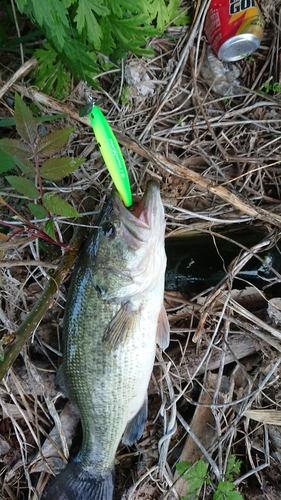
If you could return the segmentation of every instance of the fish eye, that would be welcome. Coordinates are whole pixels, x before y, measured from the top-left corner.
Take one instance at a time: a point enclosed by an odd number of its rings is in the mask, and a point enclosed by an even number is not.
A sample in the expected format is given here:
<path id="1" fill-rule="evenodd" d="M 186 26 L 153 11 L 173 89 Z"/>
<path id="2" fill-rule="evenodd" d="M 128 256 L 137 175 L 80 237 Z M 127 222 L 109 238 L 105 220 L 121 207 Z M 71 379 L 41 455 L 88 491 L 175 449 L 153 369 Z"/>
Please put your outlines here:
<path id="1" fill-rule="evenodd" d="M 104 236 L 108 238 L 114 238 L 116 234 L 116 229 L 114 225 L 110 222 L 105 222 L 101 227 L 101 231 Z"/>

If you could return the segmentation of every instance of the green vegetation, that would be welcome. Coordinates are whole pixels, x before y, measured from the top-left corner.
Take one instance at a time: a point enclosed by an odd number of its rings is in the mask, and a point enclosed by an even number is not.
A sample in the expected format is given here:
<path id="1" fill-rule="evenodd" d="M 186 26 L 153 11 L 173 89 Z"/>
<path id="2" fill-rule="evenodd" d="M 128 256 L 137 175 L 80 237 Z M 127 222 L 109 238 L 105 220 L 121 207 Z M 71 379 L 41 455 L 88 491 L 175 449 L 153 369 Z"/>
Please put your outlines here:
<path id="1" fill-rule="evenodd" d="M 76 77 L 92 84 L 94 76 L 118 63 L 120 59 L 125 57 L 127 50 L 142 56 L 153 56 L 153 49 L 144 47 L 147 45 L 147 37 L 154 37 L 164 32 L 166 26 L 173 21 L 177 25 L 187 25 L 190 19 L 185 15 L 185 10 L 179 7 L 180 0 L 105 0 L 48 0 L 48 2 L 38 2 L 38 0 L 15 0 L 19 11 L 30 19 L 32 23 L 38 27 L 47 40 L 34 54 L 39 62 L 36 83 L 46 93 L 52 92 L 54 97 L 61 98 L 68 95 L 71 76 L 66 72 L 65 67 Z"/>
<path id="2" fill-rule="evenodd" d="M 208 485 L 212 482 L 208 470 L 208 464 L 201 459 L 194 465 L 188 462 L 181 462 L 176 465 L 178 474 L 183 475 L 183 477 L 187 482 L 187 489 L 188 487 L 187 495 L 181 499 L 183 500 L 196 500 L 198 497 L 198 492 L 202 487 L 204 485 Z M 240 473 L 241 461 L 237 460 L 235 456 L 231 456 L 228 460 L 224 480 L 219 482 L 215 488 L 215 491 L 213 496 L 213 500 L 243 500 L 242 494 L 235 490 L 235 486 L 233 483 L 233 473 Z"/>
<path id="3" fill-rule="evenodd" d="M 281 84 L 278 82 L 274 82 L 276 83 L 271 84 L 267 82 L 266 82 L 262 84 L 261 88 L 261 92 L 262 92 L 264 88 L 264 92 L 268 94 L 269 93 L 277 93 L 281 92 Z"/>
<path id="4" fill-rule="evenodd" d="M 11 187 L 24 197 L 17 210 L 7 202 L 11 190 L 7 190 L 7 198 L 0 197 L 0 205 L 5 205 L 13 214 L 11 223 L 2 221 L 0 225 L 8 227 L 15 228 L 15 221 L 19 222 L 10 237 L 25 232 L 45 240 L 54 242 L 61 246 L 65 246 L 59 240 L 55 230 L 53 215 L 59 215 L 67 217 L 76 217 L 80 216 L 70 204 L 54 193 L 44 191 L 49 181 L 55 181 L 60 180 L 75 171 L 85 160 L 84 158 L 62 157 L 53 157 L 67 142 L 74 128 L 69 128 L 52 132 L 40 138 L 36 120 L 30 110 L 16 93 L 14 117 L 17 131 L 21 139 L 0 139 L 0 175 L 6 174 L 5 179 Z M 37 219 L 46 219 L 44 230 L 21 213 L 28 213 Z"/>
<path id="5" fill-rule="evenodd" d="M 255 61 L 254 57 L 250 54 L 247 53 L 246 55 L 242 53 L 237 52 L 239 53 L 237 54 L 242 56 L 244 60 L 248 61 L 253 62 Z"/>

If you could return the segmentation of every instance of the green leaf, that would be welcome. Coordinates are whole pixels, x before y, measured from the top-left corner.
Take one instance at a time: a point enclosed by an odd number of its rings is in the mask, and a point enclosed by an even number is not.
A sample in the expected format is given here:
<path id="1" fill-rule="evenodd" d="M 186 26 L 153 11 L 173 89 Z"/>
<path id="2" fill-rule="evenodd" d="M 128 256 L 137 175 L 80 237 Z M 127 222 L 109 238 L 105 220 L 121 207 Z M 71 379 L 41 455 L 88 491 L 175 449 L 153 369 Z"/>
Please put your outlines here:
<path id="1" fill-rule="evenodd" d="M 235 487 L 236 486 L 232 483 L 228 482 L 221 481 L 223 482 L 219 482 L 217 489 L 217 491 L 225 493 L 226 492 L 233 491 Z"/>
<path id="2" fill-rule="evenodd" d="M 194 477 L 194 478 L 189 480 L 188 483 L 188 491 L 192 492 L 194 491 L 198 491 L 202 486 L 204 482 L 205 481 L 198 477 Z"/>
<path id="3" fill-rule="evenodd" d="M 86 79 L 93 87 L 93 76 L 94 76 L 100 73 L 100 67 L 97 63 L 98 57 L 94 50 L 90 51 L 87 48 L 87 43 L 79 41 L 79 35 L 77 30 L 72 29 L 66 41 L 63 54 L 61 54 L 62 59 L 68 67 L 72 74 L 84 80 Z"/>
<path id="4" fill-rule="evenodd" d="M 35 119 L 36 123 L 38 123 L 52 121 L 63 118 L 67 116 L 66 114 L 58 114 L 56 115 L 46 116 L 40 117 L 36 117 Z M 0 127 L 16 126 L 14 125 L 16 124 L 14 118 L 4 119 L 0 117 Z"/>
<path id="5" fill-rule="evenodd" d="M 182 462 L 176 465 L 177 471 L 179 474 L 183 474 L 183 478 L 188 482 L 188 492 L 197 492 L 202 486 L 205 482 L 209 485 L 210 479 L 208 472 L 208 463 L 205 463 L 201 458 L 197 464 L 193 465 L 190 469 L 190 462 Z"/>
<path id="6" fill-rule="evenodd" d="M 14 116 L 17 130 L 20 136 L 29 144 L 34 145 L 37 137 L 37 125 L 32 113 L 30 110 L 22 100 L 16 92 L 15 97 L 15 109 Z"/>
<path id="7" fill-rule="evenodd" d="M 55 229 L 54 222 L 53 218 L 51 218 L 47 221 L 46 221 L 45 225 L 44 225 L 46 233 L 55 241 L 57 241 L 55 233 Z"/>
<path id="8" fill-rule="evenodd" d="M 96 50 L 99 50 L 101 46 L 101 40 L 103 36 L 101 28 L 97 18 L 95 14 L 103 17 L 109 15 L 110 13 L 109 9 L 103 5 L 101 1 L 89 0 L 79 0 L 76 15 L 74 19 L 76 23 L 78 32 L 80 35 L 84 30 L 86 35 L 90 42 L 94 44 Z"/>
<path id="9" fill-rule="evenodd" d="M 38 219 L 44 219 L 46 216 L 47 218 L 47 212 L 45 208 L 41 205 L 33 203 L 28 203 L 28 207 L 33 216 Z"/>
<path id="10" fill-rule="evenodd" d="M 58 50 L 62 50 L 64 45 L 65 32 L 65 28 L 69 26 L 69 22 L 68 13 L 63 2 L 56 0 L 51 0 L 39 2 L 38 0 L 27 0 L 29 1 L 16 0 L 16 2 L 20 11 L 25 13 L 30 19 L 35 20 L 38 25 L 45 31 L 48 39 L 52 39 L 54 44 L 57 46 Z"/>
<path id="11" fill-rule="evenodd" d="M 75 127 L 55 131 L 48 134 L 42 138 L 39 139 L 36 148 L 36 154 L 42 156 L 52 156 L 56 153 L 65 145 L 69 138 L 71 133 L 75 130 Z"/>
<path id="12" fill-rule="evenodd" d="M 232 492 L 227 492 L 225 495 L 227 500 L 244 500 L 243 497 L 240 492 L 236 491 L 230 491 Z"/>
<path id="13" fill-rule="evenodd" d="M 45 193 L 42 200 L 43 202 L 44 207 L 49 211 L 57 215 L 59 215 L 67 217 L 79 217 L 81 216 L 69 203 L 62 199 L 58 196 L 52 193 Z"/>
<path id="14" fill-rule="evenodd" d="M 15 164 L 19 167 L 23 174 L 29 175 L 33 174 L 34 177 L 36 172 L 35 167 L 32 162 L 26 159 L 22 159 L 14 157 Z"/>
<path id="15" fill-rule="evenodd" d="M 225 500 L 225 498 L 223 494 L 217 491 L 214 493 L 213 500 Z"/>
<path id="16" fill-rule="evenodd" d="M 77 158 L 63 157 L 61 158 L 52 158 L 47 160 L 42 166 L 40 170 L 41 176 L 42 178 L 50 180 L 59 180 L 73 172 L 87 159 L 83 158 Z"/>
<path id="17" fill-rule="evenodd" d="M 114 1 L 110 3 L 111 14 L 113 15 L 117 18 L 122 18 L 124 14 L 131 15 L 147 11 L 146 4 L 147 4 L 149 0 L 117 0 L 119 1 Z M 149 18 L 148 17 L 147 22 L 149 22 Z"/>
<path id="18" fill-rule="evenodd" d="M 52 89 L 55 98 L 60 99 L 64 98 L 69 94 L 69 90 L 71 79 L 63 63 L 59 58 L 58 53 L 52 48 L 50 44 L 47 43 L 43 44 L 43 49 L 36 50 L 34 54 L 39 63 L 36 74 L 35 83 L 43 92 L 50 93 Z"/>
<path id="19" fill-rule="evenodd" d="M 233 480 L 232 472 L 237 474 L 240 472 L 241 464 L 242 466 L 242 462 L 241 460 L 237 460 L 235 455 L 232 455 L 228 460 L 227 465 L 226 476 L 228 480 L 228 481 L 232 482 Z"/>
<path id="20" fill-rule="evenodd" d="M 178 8 L 181 2 L 180 0 L 170 0 L 167 5 L 167 12 L 168 24 L 172 22 L 174 25 L 178 26 L 182 26 L 189 25 L 191 22 L 191 18 L 186 13 L 186 9 L 182 8 Z"/>
<path id="21" fill-rule="evenodd" d="M 6 179 L 18 192 L 31 199 L 37 199 L 40 195 L 40 194 L 34 183 L 30 180 L 26 178 L 15 176 L 6 176 Z"/>
<path id="22" fill-rule="evenodd" d="M 235 486 L 233 483 L 221 482 L 218 484 L 217 491 L 214 493 L 213 500 L 243 500 L 241 493 L 235 490 Z"/>
<path id="23" fill-rule="evenodd" d="M 0 149 L 1 149 L 6 153 L 12 156 L 23 159 L 30 158 L 32 155 L 32 151 L 29 145 L 29 144 L 24 143 L 16 139 L 1 139 L 0 142 Z"/>
<path id="24" fill-rule="evenodd" d="M 137 14 L 137 15 L 120 19 L 116 19 L 111 16 L 105 19 L 108 23 L 108 30 L 111 31 L 118 40 L 119 46 L 127 51 L 131 51 L 138 55 L 150 56 L 154 54 L 153 50 L 144 48 L 147 41 L 147 37 L 153 37 L 162 33 L 153 27 L 147 24 L 147 17 L 143 14 Z"/>
<path id="25" fill-rule="evenodd" d="M 38 87 L 42 89 L 45 93 L 50 93 L 51 89 L 55 98 L 62 99 L 69 95 L 71 79 L 65 65 L 66 64 L 73 75 L 80 79 L 87 80 L 89 84 L 93 84 L 92 78 L 100 72 L 100 66 L 96 65 L 97 54 L 89 54 L 86 49 L 86 45 L 79 42 L 79 36 L 77 31 L 73 29 L 71 33 L 73 37 L 69 36 L 65 39 L 64 51 L 60 55 L 48 42 L 42 46 L 45 48 L 36 50 L 34 55 L 39 60 L 39 65 L 35 82 Z"/>
<path id="26" fill-rule="evenodd" d="M 201 458 L 194 467 L 194 471 L 197 476 L 203 480 L 206 478 L 208 469 L 208 463 L 204 462 Z"/>
<path id="27" fill-rule="evenodd" d="M 24 12 L 24 8 L 26 4 L 26 0 L 16 0 L 16 3 L 18 8 L 21 14 L 22 13 Z"/>
<path id="28" fill-rule="evenodd" d="M 113 36 L 113 34 L 110 28 L 109 22 L 107 18 L 102 18 L 100 22 L 101 26 L 101 29 L 103 33 L 107 33 L 107 36 L 103 38 L 101 42 L 101 46 L 100 51 L 101 49 L 102 54 L 107 55 L 107 56 L 113 53 L 116 48 L 116 41 Z"/>
<path id="29" fill-rule="evenodd" d="M 15 163 L 14 159 L 8 154 L 4 152 L 4 151 L 0 149 L 0 173 L 6 172 L 14 168 Z"/>
<path id="30" fill-rule="evenodd" d="M 82 79 L 93 85 L 93 77 L 99 75 L 109 63 L 97 51 L 107 56 L 111 55 L 111 61 L 119 62 L 120 57 L 124 57 L 127 50 L 139 55 L 148 57 L 153 55 L 153 49 L 145 48 L 147 44 L 147 37 L 154 37 L 163 32 L 167 23 L 171 22 L 176 16 L 181 16 L 176 22 L 182 25 L 185 20 L 183 9 L 179 9 L 179 0 L 51 0 L 46 3 L 35 0 L 15 0 L 20 10 L 30 18 L 33 24 L 40 25 L 48 43 L 44 45 L 44 49 L 36 50 L 35 57 L 39 58 L 39 67 L 35 83 L 46 92 L 53 92 L 57 98 L 62 98 L 69 94 L 70 82 L 69 72 L 77 78 Z"/>
<path id="31" fill-rule="evenodd" d="M 183 461 L 176 464 L 176 469 L 179 475 L 182 475 L 186 473 L 187 469 L 189 469 L 192 465 L 191 463 L 186 461 Z"/>
<path id="32" fill-rule="evenodd" d="M 148 0 L 147 4 L 149 12 L 151 17 L 151 21 L 156 22 L 156 26 L 158 30 L 162 33 L 164 33 L 166 26 L 177 18 L 174 24 L 183 26 L 190 23 L 190 18 L 186 14 L 185 9 L 179 8 L 180 0 L 170 0 L 166 3 L 165 0 Z"/>
<path id="33" fill-rule="evenodd" d="M 165 0 L 153 0 L 150 4 L 149 8 L 151 15 L 152 19 L 156 20 L 156 25 L 159 30 L 163 33 L 167 24 L 169 23 L 169 16 L 167 11 L 167 7 L 164 1 Z"/>

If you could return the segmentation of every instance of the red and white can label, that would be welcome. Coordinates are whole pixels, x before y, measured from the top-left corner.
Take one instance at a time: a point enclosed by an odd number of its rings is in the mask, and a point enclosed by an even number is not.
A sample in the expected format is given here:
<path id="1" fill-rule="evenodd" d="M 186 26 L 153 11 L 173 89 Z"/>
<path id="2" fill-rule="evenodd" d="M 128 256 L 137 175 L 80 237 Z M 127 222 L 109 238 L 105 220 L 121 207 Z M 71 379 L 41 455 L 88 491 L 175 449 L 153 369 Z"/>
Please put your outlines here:
<path id="1" fill-rule="evenodd" d="M 255 0 L 213 0 L 210 5 L 206 18 L 205 27 L 205 32 L 212 48 L 219 57 L 224 60 L 237 60 L 243 58 L 248 53 L 252 53 L 260 44 L 262 38 L 264 26 L 264 20 Z M 232 47 L 229 56 L 227 52 Z"/>

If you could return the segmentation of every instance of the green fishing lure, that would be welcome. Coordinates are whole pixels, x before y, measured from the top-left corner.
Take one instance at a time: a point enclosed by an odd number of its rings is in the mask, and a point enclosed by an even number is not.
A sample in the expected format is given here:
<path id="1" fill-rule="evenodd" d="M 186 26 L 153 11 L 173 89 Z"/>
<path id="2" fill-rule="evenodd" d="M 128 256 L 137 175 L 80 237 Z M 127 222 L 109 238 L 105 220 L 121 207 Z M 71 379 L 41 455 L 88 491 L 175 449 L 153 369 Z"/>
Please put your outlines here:
<path id="1" fill-rule="evenodd" d="M 120 195 L 126 208 L 132 206 L 132 194 L 127 170 L 122 153 L 116 138 L 110 126 L 102 112 L 97 106 L 91 103 L 80 110 L 80 116 L 84 116 L 87 114 L 92 125 L 95 136 L 105 163 L 111 176 L 116 188 Z"/>

